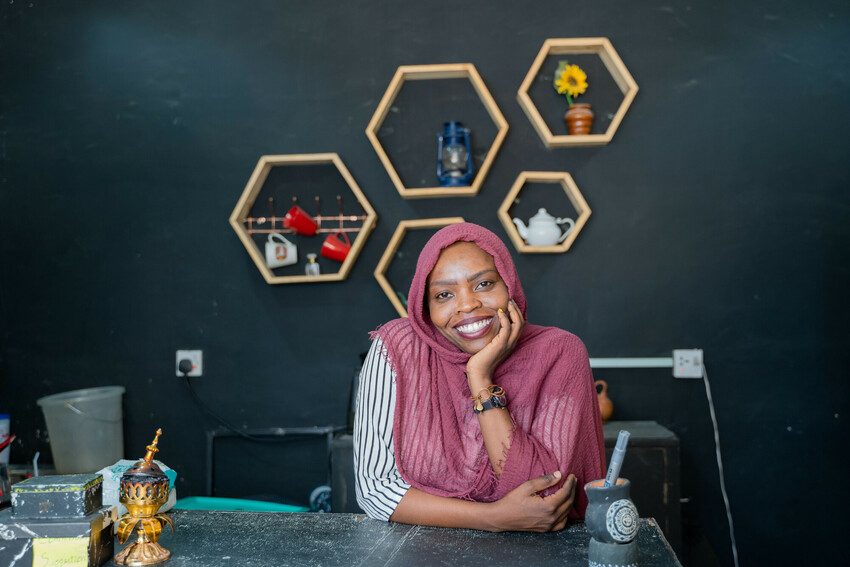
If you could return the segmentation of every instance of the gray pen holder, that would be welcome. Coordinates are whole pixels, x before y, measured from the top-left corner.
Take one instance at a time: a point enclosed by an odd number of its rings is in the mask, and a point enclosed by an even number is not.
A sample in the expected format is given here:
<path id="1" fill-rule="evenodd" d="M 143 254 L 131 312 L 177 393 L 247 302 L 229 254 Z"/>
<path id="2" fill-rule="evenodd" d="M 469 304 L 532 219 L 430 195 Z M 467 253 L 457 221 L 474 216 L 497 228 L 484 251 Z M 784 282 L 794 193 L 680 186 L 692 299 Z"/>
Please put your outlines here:
<path id="1" fill-rule="evenodd" d="M 588 505 L 585 515 L 585 524 L 592 537 L 588 551 L 590 567 L 602 565 L 614 567 L 637 567 L 637 546 L 635 540 L 639 527 L 639 516 L 636 508 L 630 497 L 630 483 L 627 479 L 619 478 L 614 486 L 604 488 L 604 479 L 596 480 L 586 484 L 585 489 L 588 499 Z"/>

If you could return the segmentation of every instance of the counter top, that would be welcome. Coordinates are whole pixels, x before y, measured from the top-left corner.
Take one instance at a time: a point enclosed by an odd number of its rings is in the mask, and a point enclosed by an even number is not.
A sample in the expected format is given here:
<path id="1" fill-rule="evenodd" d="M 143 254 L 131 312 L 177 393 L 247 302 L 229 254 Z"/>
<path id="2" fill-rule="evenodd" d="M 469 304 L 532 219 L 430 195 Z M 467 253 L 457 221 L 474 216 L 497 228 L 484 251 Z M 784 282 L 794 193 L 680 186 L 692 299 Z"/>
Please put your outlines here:
<path id="1" fill-rule="evenodd" d="M 173 536 L 166 526 L 159 542 L 173 553 L 166 567 L 219 567 L 348 566 L 352 565 L 409 567 L 443 565 L 480 567 L 484 565 L 535 567 L 576 565 L 587 566 L 588 533 L 583 524 L 575 524 L 558 533 L 492 533 L 473 530 L 436 528 L 380 522 L 359 514 L 273 513 L 198 511 L 171 511 L 177 530 Z M 642 518 L 638 541 L 641 567 L 682 567 L 654 520 Z M 115 553 L 124 548 L 116 542 Z"/>

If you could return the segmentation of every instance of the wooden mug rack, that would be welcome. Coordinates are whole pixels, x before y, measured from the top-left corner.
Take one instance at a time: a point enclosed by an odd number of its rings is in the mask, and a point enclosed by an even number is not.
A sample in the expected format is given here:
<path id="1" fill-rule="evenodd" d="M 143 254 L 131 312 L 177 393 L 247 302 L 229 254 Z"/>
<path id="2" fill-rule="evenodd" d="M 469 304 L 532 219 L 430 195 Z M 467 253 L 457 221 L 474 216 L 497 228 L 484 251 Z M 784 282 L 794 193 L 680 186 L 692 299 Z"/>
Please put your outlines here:
<path id="1" fill-rule="evenodd" d="M 318 225 L 317 233 L 325 234 L 342 232 L 351 233 L 361 232 L 363 223 L 370 217 L 366 215 L 345 215 L 341 195 L 337 195 L 336 198 L 338 206 L 339 214 L 335 215 L 321 215 L 321 199 L 318 195 L 314 197 L 317 214 L 312 216 Z M 285 227 L 285 216 L 275 216 L 274 197 L 269 196 L 268 200 L 270 215 L 258 217 L 248 216 L 241 220 L 248 234 L 268 234 L 272 233 L 295 234 L 294 230 Z M 292 196 L 292 204 L 298 204 L 298 197 Z M 345 223 L 360 223 L 359 226 L 345 226 Z M 325 227 L 322 223 L 333 223 L 337 226 Z M 268 228 L 259 228 L 269 222 Z"/>

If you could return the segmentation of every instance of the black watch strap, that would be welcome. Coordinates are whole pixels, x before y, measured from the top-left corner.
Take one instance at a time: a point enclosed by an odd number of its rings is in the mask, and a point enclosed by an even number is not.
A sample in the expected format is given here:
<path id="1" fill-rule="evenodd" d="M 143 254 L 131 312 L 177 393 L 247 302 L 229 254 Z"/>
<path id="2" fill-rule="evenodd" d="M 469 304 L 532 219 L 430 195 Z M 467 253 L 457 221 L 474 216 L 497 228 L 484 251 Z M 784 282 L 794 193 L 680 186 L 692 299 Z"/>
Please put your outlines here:
<path id="1" fill-rule="evenodd" d="M 501 395 L 497 396 L 495 395 L 477 404 L 472 408 L 475 414 L 481 413 L 490 409 L 499 408 L 506 408 L 507 404 L 506 395 Z"/>

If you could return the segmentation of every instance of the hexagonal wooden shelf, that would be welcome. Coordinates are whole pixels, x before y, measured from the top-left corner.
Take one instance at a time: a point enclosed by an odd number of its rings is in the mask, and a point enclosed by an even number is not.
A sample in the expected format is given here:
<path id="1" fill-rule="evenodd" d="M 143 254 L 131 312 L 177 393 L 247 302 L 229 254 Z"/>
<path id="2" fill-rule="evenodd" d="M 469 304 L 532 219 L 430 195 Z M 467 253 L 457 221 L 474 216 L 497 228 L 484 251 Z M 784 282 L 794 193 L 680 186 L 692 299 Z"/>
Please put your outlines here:
<path id="1" fill-rule="evenodd" d="M 522 253 L 564 253 L 570 248 L 591 215 L 591 210 L 578 188 L 570 174 L 566 172 L 555 172 L 523 171 L 517 178 L 498 210 L 498 215 L 501 222 L 518 251 Z M 525 184 L 530 183 L 545 183 L 560 184 L 578 214 L 572 231 L 562 243 L 550 246 L 533 246 L 526 243 L 513 223 L 509 211 Z"/>
<path id="2" fill-rule="evenodd" d="M 314 283 L 345 280 L 377 221 L 377 215 L 338 154 L 334 153 L 314 154 L 266 155 L 261 157 L 229 219 L 230 224 L 242 242 L 250 256 L 268 284 Z M 318 276 L 298 275 L 277 276 L 266 264 L 262 253 L 251 237 L 245 222 L 272 168 L 277 166 L 286 167 L 318 164 L 333 164 L 337 169 L 365 213 L 365 217 L 352 217 L 362 222 L 348 254 L 337 272 L 324 274 Z"/>
<path id="3" fill-rule="evenodd" d="M 507 134 L 509 126 L 473 64 L 447 64 L 400 66 L 397 70 L 366 129 L 366 134 L 400 195 L 405 199 L 437 197 L 473 196 L 478 193 Z M 408 188 L 404 184 L 378 138 L 377 133 L 405 81 L 420 80 L 463 79 L 464 77 L 470 81 L 489 115 L 498 128 L 496 135 L 470 186 L 454 187 L 444 187 Z"/>
<path id="4" fill-rule="evenodd" d="M 517 100 L 547 148 L 555 148 L 577 146 L 601 146 L 610 142 L 638 91 L 638 86 L 608 39 L 603 37 L 597 38 L 551 38 L 546 40 L 534 61 L 517 93 Z M 624 96 L 623 100 L 604 134 L 572 135 L 554 135 L 544 120 L 528 93 L 545 60 L 550 54 L 555 55 L 582 54 L 597 54 L 601 59 Z"/>
<path id="5" fill-rule="evenodd" d="M 408 230 L 441 228 L 453 224 L 464 222 L 463 217 L 446 217 L 444 218 L 433 218 L 406 220 L 399 222 L 374 272 L 375 278 L 401 317 L 407 317 L 407 311 L 386 276 L 389 267 Z"/>

